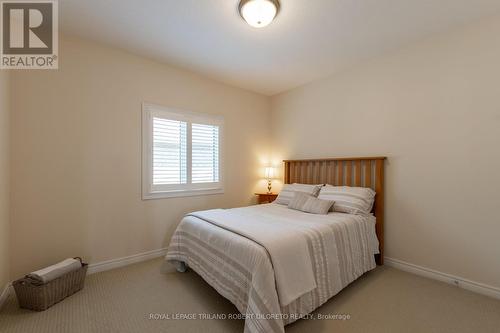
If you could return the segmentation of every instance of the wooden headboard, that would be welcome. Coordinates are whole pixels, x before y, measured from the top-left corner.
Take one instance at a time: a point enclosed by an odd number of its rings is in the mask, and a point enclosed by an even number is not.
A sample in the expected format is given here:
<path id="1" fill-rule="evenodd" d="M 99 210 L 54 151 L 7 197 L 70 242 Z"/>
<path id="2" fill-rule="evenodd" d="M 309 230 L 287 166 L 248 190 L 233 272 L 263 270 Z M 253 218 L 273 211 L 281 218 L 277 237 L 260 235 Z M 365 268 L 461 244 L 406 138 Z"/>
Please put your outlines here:
<path id="1" fill-rule="evenodd" d="M 376 218 L 376 231 L 380 246 L 380 254 L 376 256 L 377 264 L 382 265 L 384 252 L 384 162 L 387 157 L 355 157 L 351 158 L 334 158 L 291 160 L 284 160 L 284 184 L 296 183 L 311 184 L 329 184 L 339 186 L 345 186 L 368 187 L 373 189 L 376 193 L 375 201 L 373 211 Z"/>

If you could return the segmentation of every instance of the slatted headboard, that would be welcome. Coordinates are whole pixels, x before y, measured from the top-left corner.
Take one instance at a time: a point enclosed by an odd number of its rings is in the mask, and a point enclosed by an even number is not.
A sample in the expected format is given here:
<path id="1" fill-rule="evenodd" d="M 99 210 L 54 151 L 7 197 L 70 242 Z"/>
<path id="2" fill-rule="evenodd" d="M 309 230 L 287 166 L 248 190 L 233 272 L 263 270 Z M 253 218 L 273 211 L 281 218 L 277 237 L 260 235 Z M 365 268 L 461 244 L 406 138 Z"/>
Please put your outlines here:
<path id="1" fill-rule="evenodd" d="M 384 162 L 387 157 L 355 157 L 353 158 L 335 158 L 292 160 L 284 160 L 284 184 L 296 183 L 311 184 L 329 184 L 339 186 L 347 186 L 368 187 L 373 189 L 376 193 L 375 201 L 373 212 L 376 218 L 376 231 L 380 244 L 380 254 L 376 256 L 377 264 L 383 265 L 384 243 Z"/>

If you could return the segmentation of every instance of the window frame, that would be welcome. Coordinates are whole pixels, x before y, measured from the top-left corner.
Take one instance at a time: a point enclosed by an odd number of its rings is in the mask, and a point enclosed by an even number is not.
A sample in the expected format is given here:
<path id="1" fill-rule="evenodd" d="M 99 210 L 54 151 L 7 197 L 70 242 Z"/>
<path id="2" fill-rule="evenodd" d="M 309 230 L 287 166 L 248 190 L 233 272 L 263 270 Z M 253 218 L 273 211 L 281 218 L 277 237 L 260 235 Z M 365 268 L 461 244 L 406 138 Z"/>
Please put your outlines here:
<path id="1" fill-rule="evenodd" d="M 224 134 L 224 118 L 221 116 L 197 113 L 166 107 L 151 103 L 143 102 L 142 105 L 142 199 L 145 200 L 178 197 L 198 196 L 205 195 L 220 194 L 224 193 L 224 174 L 223 170 Z M 187 184 L 178 184 L 154 186 L 153 181 L 153 169 L 152 165 L 153 153 L 153 123 L 152 118 L 156 117 L 185 122 L 187 123 L 187 154 L 186 158 Z M 192 165 L 192 123 L 217 126 L 219 127 L 219 162 L 219 182 L 213 183 L 191 183 Z"/>

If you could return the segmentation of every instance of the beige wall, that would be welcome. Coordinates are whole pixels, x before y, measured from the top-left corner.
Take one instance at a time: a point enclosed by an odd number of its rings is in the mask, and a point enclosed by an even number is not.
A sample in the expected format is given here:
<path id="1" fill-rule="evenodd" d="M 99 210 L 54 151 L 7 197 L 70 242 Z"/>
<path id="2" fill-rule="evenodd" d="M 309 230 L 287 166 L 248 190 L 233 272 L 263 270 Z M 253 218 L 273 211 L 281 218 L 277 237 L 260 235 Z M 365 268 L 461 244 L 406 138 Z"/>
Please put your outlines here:
<path id="1" fill-rule="evenodd" d="M 500 159 L 498 148 L 500 144 L 500 61 L 500 17 L 428 40 L 331 77 L 274 97 L 270 106 L 268 98 L 214 82 L 199 76 L 104 46 L 68 37 L 62 38 L 60 71 L 18 71 L 11 75 L 12 129 L 11 278 L 69 256 L 81 255 L 92 263 L 165 247 L 182 214 L 197 209 L 246 205 L 253 200 L 253 191 L 262 186 L 259 171 L 266 158 L 271 129 L 273 134 L 275 162 L 287 158 L 369 155 L 387 155 L 386 246 L 387 256 L 498 287 L 500 279 L 498 235 L 500 231 L 497 214 Z M 221 195 L 141 201 L 141 104 L 142 100 L 186 110 L 225 115 L 226 193 Z M 8 226 L 8 194 L 5 190 L 0 196 L 1 227 L 0 252 L 0 283 L 8 273 L 8 252 L 4 240 Z M 8 181 L 6 157 L 8 150 L 6 99 L 2 96 L 1 111 L 0 182 Z M 1 92 L 5 94 L 6 79 L 0 71 Z"/>
<path id="2" fill-rule="evenodd" d="M 77 39 L 65 37 L 60 42 L 60 69 L 53 71 L 17 71 L 12 79 L 13 128 L 12 143 L 13 194 L 12 199 L 12 277 L 15 278 L 29 271 L 69 256 L 82 256 L 91 263 L 135 254 L 167 246 L 170 236 L 183 215 L 189 211 L 211 208 L 247 205 L 253 200 L 253 192 L 259 184 L 261 162 L 268 157 L 270 102 L 268 98 L 206 79 L 194 74 L 167 66 L 108 47 Z M 144 101 L 196 112 L 223 115 L 225 119 L 225 194 L 219 195 L 141 201 L 141 103 Z"/>
<path id="3" fill-rule="evenodd" d="M 500 16 L 414 45 L 389 56 L 383 57 L 326 79 L 318 81 L 274 97 L 272 101 L 272 128 L 276 161 L 283 157 L 291 158 L 380 155 L 388 155 L 386 186 L 386 251 L 387 256 L 494 286 L 500 287 L 499 205 L 500 163 Z"/>
<path id="4" fill-rule="evenodd" d="M 9 216 L 10 205 L 9 204 L 10 191 L 9 178 L 9 153 L 10 149 L 9 142 L 9 121 L 10 116 L 9 107 L 9 72 L 0 69 L 0 294 L 9 281 L 10 262 L 9 247 L 9 229 L 10 225 Z"/>

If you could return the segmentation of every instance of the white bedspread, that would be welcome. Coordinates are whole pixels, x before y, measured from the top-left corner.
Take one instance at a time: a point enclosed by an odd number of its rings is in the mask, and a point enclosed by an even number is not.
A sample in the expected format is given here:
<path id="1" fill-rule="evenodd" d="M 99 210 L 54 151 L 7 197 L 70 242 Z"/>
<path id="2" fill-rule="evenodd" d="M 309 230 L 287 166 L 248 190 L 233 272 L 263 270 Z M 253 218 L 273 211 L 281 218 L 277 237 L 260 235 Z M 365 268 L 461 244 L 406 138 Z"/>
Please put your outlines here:
<path id="1" fill-rule="evenodd" d="M 327 215 L 314 215 L 292 210 L 277 204 L 268 204 L 227 210 L 220 212 L 190 214 L 182 220 L 172 238 L 166 259 L 170 261 L 183 261 L 223 296 L 232 302 L 245 317 L 245 332 L 284 332 L 284 326 L 311 312 L 360 276 L 376 266 L 373 255 L 378 252 L 378 242 L 375 235 L 375 218 L 371 216 L 352 215 L 340 213 L 331 213 Z M 313 274 L 316 287 L 287 304 L 281 300 L 283 291 L 279 285 L 290 281 L 285 277 L 280 277 L 274 262 L 283 261 L 284 270 L 292 270 L 296 276 L 302 275 L 302 264 L 294 256 L 296 252 L 292 252 L 288 258 L 281 259 L 282 254 L 272 256 L 264 243 L 271 242 L 271 237 L 259 243 L 252 239 L 265 231 L 282 234 L 284 242 L 295 234 L 305 239 Z M 232 231 L 232 224 L 244 224 L 247 230 Z M 220 220 L 220 215 L 225 215 L 224 222 L 213 223 L 207 220 Z M 251 231 L 251 221 L 256 221 L 253 226 L 260 231 Z M 286 232 L 279 229 L 278 225 L 283 227 Z"/>
<path id="2" fill-rule="evenodd" d="M 307 244 L 306 229 L 311 226 L 298 224 L 274 215 L 269 215 L 264 218 L 259 214 L 255 214 L 255 210 L 243 209 L 236 209 L 228 210 L 216 209 L 207 211 L 198 212 L 189 214 L 250 239 L 263 246 L 269 254 L 275 274 L 277 290 L 281 307 L 285 306 L 314 289 L 316 285 L 311 258 L 312 254 Z"/>

